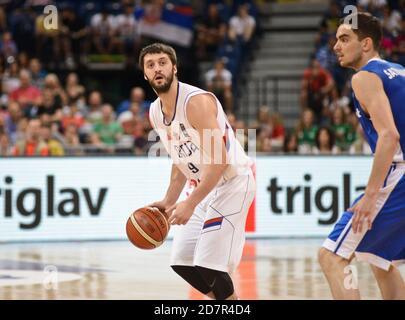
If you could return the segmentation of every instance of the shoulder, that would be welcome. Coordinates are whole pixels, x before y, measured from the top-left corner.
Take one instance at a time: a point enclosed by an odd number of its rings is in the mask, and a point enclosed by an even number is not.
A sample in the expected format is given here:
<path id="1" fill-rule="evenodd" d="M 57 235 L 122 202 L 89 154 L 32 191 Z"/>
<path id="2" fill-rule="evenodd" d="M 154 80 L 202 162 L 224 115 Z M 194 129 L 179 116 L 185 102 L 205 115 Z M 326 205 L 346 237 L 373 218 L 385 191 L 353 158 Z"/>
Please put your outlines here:
<path id="1" fill-rule="evenodd" d="M 187 105 L 187 116 L 192 117 L 199 117 L 203 116 L 205 117 L 211 113 L 215 115 L 216 113 L 216 102 L 214 97 L 211 93 L 205 92 L 201 92 L 201 94 L 198 94 L 193 96 L 188 100 Z"/>
<path id="2" fill-rule="evenodd" d="M 216 100 L 213 94 L 207 92 L 203 92 L 203 93 L 192 96 L 189 100 L 186 106 L 186 116 L 190 124 L 195 128 L 213 128 L 217 126 L 217 109 Z"/>
<path id="3" fill-rule="evenodd" d="M 381 79 L 375 73 L 364 70 L 362 70 L 353 75 L 353 76 L 351 81 L 353 90 L 357 90 L 361 89 L 366 86 L 375 85 L 381 84 Z"/>
<path id="4" fill-rule="evenodd" d="M 200 106 L 204 107 L 204 106 L 213 104 L 215 103 L 215 99 L 211 93 L 204 91 L 201 92 L 201 93 L 194 95 L 193 96 L 189 98 L 188 103 L 187 101 L 188 108 L 197 108 Z"/>

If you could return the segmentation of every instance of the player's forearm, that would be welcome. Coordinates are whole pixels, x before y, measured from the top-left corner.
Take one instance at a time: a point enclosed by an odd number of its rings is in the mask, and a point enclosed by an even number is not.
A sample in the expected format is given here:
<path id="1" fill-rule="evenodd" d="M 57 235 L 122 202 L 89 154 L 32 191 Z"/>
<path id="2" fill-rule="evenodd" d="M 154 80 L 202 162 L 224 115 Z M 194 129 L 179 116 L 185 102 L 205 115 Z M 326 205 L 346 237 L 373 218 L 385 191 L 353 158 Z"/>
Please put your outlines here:
<path id="1" fill-rule="evenodd" d="M 383 185 L 383 184 L 393 160 L 394 155 L 398 146 L 399 137 L 397 133 L 389 132 L 388 131 L 380 134 L 377 143 L 376 150 L 371 173 L 366 189 L 365 194 L 371 196 L 375 196 Z"/>
<path id="2" fill-rule="evenodd" d="M 200 184 L 196 187 L 187 200 L 195 206 L 203 200 L 215 187 L 224 173 L 228 165 L 229 164 L 214 164 L 206 165 L 203 171 L 201 176 L 201 180 Z"/>
<path id="3" fill-rule="evenodd" d="M 181 171 L 176 165 L 172 165 L 172 169 L 171 173 L 170 184 L 166 193 L 165 197 L 165 201 L 170 204 L 174 204 L 178 199 L 184 187 L 187 180 L 185 176 Z"/>

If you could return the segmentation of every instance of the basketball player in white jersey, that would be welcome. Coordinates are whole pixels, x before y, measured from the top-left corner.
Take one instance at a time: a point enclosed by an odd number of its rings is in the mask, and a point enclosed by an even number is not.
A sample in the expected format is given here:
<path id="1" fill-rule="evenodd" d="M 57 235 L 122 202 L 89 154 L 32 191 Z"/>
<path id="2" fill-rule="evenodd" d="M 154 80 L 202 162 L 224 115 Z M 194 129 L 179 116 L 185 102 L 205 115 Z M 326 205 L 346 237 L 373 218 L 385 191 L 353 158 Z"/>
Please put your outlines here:
<path id="1" fill-rule="evenodd" d="M 173 48 L 157 42 L 142 49 L 138 60 L 145 77 L 159 97 L 151 104 L 149 115 L 152 126 L 157 131 L 164 146 L 173 161 L 169 187 L 163 200 L 150 204 L 168 212 L 170 224 L 180 225 L 174 239 L 171 260 L 171 266 L 175 272 L 195 288 L 209 297 L 220 300 L 237 298 L 230 275 L 236 268 L 241 260 L 245 239 L 245 225 L 248 211 L 255 194 L 255 183 L 248 157 L 235 137 L 220 103 L 214 94 L 178 81 L 177 76 L 177 58 Z M 187 182 L 193 187 L 185 201 L 177 202 Z"/>

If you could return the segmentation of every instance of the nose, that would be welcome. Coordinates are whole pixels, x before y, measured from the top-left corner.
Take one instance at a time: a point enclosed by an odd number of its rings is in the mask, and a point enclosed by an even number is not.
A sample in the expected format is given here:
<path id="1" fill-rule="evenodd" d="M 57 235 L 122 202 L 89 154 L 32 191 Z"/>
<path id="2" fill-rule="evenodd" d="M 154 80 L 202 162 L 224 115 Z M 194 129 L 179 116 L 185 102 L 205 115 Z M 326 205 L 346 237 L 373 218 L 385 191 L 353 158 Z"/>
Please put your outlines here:
<path id="1" fill-rule="evenodd" d="M 340 51 L 340 46 L 338 41 L 337 41 L 333 48 L 334 51 L 336 52 Z"/>

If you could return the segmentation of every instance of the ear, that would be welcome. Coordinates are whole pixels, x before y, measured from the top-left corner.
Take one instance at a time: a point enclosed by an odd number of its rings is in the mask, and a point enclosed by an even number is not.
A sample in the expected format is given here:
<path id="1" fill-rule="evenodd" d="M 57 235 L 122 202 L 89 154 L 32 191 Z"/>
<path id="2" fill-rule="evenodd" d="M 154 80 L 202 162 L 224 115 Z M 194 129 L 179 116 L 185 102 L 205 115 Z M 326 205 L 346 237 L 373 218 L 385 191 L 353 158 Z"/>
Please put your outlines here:
<path id="1" fill-rule="evenodd" d="M 147 82 L 148 80 L 148 79 L 144 73 L 144 78 Z"/>
<path id="2" fill-rule="evenodd" d="M 173 69 L 175 75 L 177 76 L 177 66 L 174 66 Z"/>
<path id="3" fill-rule="evenodd" d="M 371 38 L 369 37 L 364 38 L 366 39 L 362 39 L 364 40 L 363 45 L 363 49 L 367 50 L 365 51 L 370 51 L 374 49 L 373 42 Z"/>

